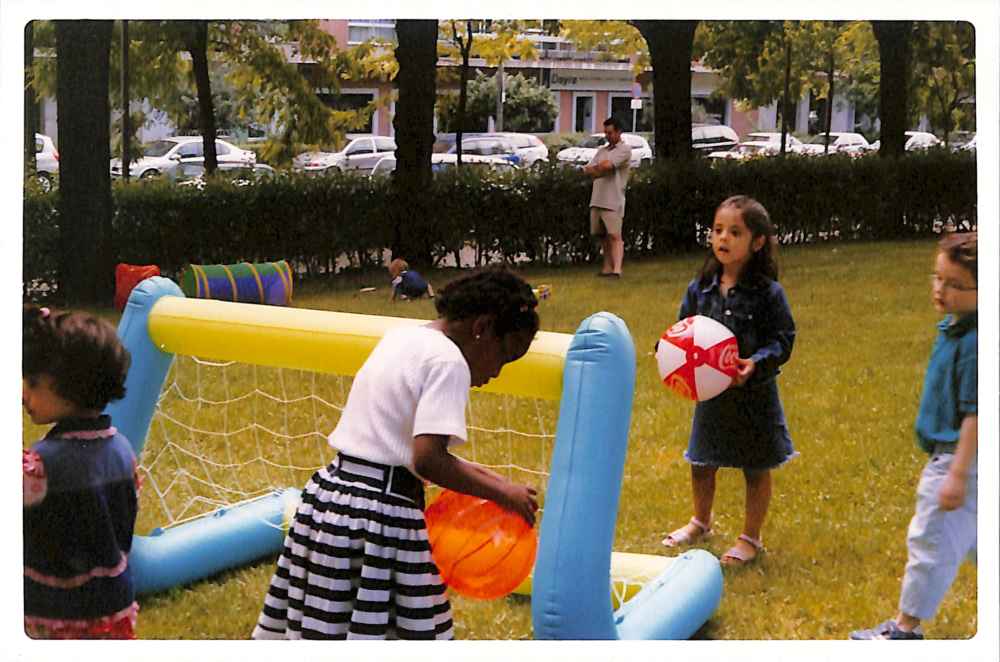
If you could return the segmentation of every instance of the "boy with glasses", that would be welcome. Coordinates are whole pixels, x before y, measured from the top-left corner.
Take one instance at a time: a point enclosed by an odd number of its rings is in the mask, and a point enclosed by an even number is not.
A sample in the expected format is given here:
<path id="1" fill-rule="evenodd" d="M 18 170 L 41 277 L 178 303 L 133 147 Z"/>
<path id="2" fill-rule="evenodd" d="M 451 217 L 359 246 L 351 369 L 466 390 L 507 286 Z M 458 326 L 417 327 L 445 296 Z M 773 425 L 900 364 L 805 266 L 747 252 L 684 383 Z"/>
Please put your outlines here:
<path id="1" fill-rule="evenodd" d="M 915 427 L 918 445 L 931 456 L 918 483 L 916 511 L 907 530 L 908 557 L 896 616 L 872 628 L 851 632 L 850 639 L 912 640 L 924 638 L 920 623 L 934 615 L 964 559 L 977 560 L 977 545 L 977 232 L 950 235 L 941 241 L 931 279 L 933 305 L 945 317 L 938 325 L 939 333 L 931 354 Z"/>

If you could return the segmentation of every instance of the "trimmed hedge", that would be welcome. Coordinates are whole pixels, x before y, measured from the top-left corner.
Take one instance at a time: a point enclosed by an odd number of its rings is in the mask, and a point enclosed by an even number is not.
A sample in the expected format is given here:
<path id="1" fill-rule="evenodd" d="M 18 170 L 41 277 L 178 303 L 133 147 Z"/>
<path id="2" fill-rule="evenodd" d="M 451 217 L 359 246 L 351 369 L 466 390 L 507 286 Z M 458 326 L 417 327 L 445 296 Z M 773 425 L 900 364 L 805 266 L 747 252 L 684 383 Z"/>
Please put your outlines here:
<path id="1" fill-rule="evenodd" d="M 437 262 L 471 245 L 477 248 L 479 261 L 524 259 L 550 265 L 590 259 L 595 249 L 587 234 L 590 180 L 577 170 L 550 164 L 540 169 L 501 175 L 471 167 L 438 173 L 424 199 L 399 201 L 390 190 L 389 179 L 342 175 L 317 178 L 282 175 L 241 187 L 227 180 L 210 180 L 202 188 L 177 186 L 166 182 L 115 184 L 113 191 L 116 262 L 159 265 L 165 274 L 176 274 L 188 262 L 207 264 L 288 259 L 301 274 L 332 273 L 338 256 L 348 255 L 362 265 L 381 264 L 381 252 L 393 243 L 398 222 L 404 243 Z M 762 158 L 740 162 L 697 160 L 681 164 L 661 164 L 633 171 L 627 195 L 624 238 L 628 254 L 663 254 L 696 248 L 720 201 L 731 194 L 746 193 L 759 199 L 770 212 L 784 243 L 839 239 L 882 239 L 929 235 L 949 221 L 963 228 L 976 226 L 976 164 L 974 156 L 939 150 L 892 159 L 847 156 Z M 57 191 L 49 194 L 28 191 L 24 200 L 24 283 L 54 282 L 58 241 Z"/>

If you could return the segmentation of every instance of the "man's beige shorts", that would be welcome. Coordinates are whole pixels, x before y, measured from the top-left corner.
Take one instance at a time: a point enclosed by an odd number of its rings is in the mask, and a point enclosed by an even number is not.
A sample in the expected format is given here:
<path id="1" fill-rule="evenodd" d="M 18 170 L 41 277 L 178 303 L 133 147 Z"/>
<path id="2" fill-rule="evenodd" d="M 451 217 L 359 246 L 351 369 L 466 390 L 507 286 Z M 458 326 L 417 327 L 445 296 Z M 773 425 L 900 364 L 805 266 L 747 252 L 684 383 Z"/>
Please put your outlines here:
<path id="1" fill-rule="evenodd" d="M 590 207 L 590 231 L 591 235 L 598 236 L 610 235 L 621 236 L 623 221 L 622 216 L 612 210 L 596 207 Z"/>

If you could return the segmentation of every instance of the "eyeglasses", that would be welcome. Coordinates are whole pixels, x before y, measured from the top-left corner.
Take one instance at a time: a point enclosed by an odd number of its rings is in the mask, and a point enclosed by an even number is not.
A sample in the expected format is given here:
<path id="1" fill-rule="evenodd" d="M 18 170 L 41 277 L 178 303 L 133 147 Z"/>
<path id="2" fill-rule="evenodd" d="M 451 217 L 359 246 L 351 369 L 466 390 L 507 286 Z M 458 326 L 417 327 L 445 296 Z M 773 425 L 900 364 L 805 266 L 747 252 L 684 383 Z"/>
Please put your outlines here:
<path id="1" fill-rule="evenodd" d="M 939 285 L 942 289 L 946 289 L 958 292 L 962 292 L 977 291 L 977 286 L 969 287 L 963 286 L 951 281 L 942 279 L 938 274 L 930 274 L 929 278 L 933 287 L 938 287 Z"/>

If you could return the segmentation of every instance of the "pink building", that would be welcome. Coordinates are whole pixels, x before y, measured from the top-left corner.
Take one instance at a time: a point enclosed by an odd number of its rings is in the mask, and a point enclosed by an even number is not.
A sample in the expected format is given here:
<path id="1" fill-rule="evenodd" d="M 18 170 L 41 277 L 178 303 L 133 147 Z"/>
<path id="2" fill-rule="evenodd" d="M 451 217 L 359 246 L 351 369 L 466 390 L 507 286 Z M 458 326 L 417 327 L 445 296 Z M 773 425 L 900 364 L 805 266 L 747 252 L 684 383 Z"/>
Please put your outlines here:
<path id="1" fill-rule="evenodd" d="M 529 61 L 514 59 L 504 63 L 505 74 L 512 75 L 517 73 L 534 78 L 550 89 L 559 109 L 557 120 L 546 132 L 564 133 L 600 131 L 603 120 L 612 115 L 620 116 L 628 130 L 652 131 L 651 113 L 645 113 L 652 105 L 651 75 L 645 71 L 637 80 L 628 61 L 600 61 L 590 52 L 576 51 L 571 43 L 563 38 L 539 33 L 530 35 L 540 56 L 537 60 Z M 720 82 L 718 73 L 692 62 L 692 97 L 696 105 L 695 120 L 733 125 L 741 133 L 760 128 L 756 112 L 744 113 L 734 108 L 730 101 L 711 97 Z M 394 112 L 393 85 L 384 83 L 344 82 L 340 95 L 328 97 L 328 102 L 339 107 L 355 107 L 374 100 L 385 102 L 367 129 L 380 135 L 393 135 L 391 118 Z M 341 46 L 352 46 L 371 38 L 394 39 L 394 21 L 390 19 L 321 20 L 321 27 L 335 37 Z M 481 59 L 473 58 L 470 66 L 492 76 L 496 70 Z M 633 98 L 641 99 L 643 108 L 634 113 L 631 107 Z M 439 67 L 454 67 L 454 62 L 442 58 Z"/>

